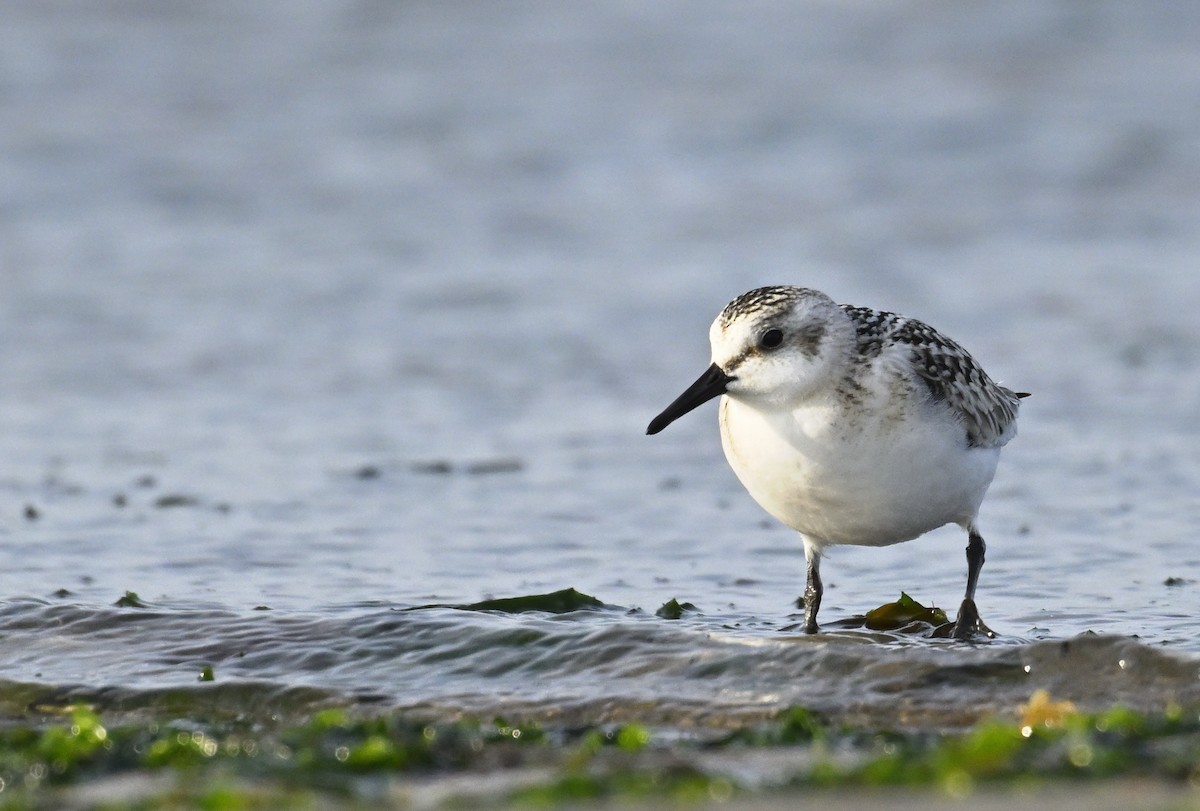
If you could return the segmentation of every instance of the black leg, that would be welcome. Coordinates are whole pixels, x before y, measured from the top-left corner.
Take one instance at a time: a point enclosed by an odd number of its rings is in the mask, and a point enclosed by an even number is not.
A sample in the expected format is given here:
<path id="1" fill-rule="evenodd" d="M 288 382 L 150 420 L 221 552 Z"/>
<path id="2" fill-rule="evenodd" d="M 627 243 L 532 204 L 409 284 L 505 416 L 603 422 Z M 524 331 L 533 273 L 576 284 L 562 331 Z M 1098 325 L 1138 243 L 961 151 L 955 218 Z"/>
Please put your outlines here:
<path id="1" fill-rule="evenodd" d="M 805 591 L 805 612 L 804 629 L 806 633 L 815 634 L 818 630 L 816 619 L 823 593 L 823 587 L 819 572 L 820 554 L 814 549 L 806 547 L 807 573 L 807 579 Z"/>
<path id="2" fill-rule="evenodd" d="M 966 592 L 954 627 L 953 636 L 958 639 L 969 639 L 978 632 L 992 635 L 991 631 L 983 624 L 974 601 L 974 597 L 980 572 L 984 563 L 986 547 L 984 540 L 973 526 L 968 527 L 969 539 L 966 551 L 968 568 Z"/>
<path id="3" fill-rule="evenodd" d="M 985 560 L 986 546 L 984 540 L 973 526 L 969 528 L 969 541 L 966 551 L 968 566 L 968 574 L 965 598 L 973 601 L 980 572 Z"/>

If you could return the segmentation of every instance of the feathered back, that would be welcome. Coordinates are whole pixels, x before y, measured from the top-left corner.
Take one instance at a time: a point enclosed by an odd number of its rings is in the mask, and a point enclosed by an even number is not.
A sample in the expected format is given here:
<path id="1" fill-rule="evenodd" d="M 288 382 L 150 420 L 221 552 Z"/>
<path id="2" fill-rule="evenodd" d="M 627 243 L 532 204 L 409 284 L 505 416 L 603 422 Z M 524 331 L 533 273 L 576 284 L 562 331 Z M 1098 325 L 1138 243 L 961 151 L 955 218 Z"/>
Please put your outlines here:
<path id="1" fill-rule="evenodd" d="M 858 334 L 858 354 L 864 360 L 878 357 L 885 343 L 895 343 L 911 352 L 912 368 L 936 400 L 942 401 L 961 418 L 970 446 L 990 448 L 1003 446 L 1015 435 L 1019 398 L 1025 396 L 995 383 L 964 348 L 923 322 L 888 312 L 842 305 L 843 309 L 855 324 Z"/>

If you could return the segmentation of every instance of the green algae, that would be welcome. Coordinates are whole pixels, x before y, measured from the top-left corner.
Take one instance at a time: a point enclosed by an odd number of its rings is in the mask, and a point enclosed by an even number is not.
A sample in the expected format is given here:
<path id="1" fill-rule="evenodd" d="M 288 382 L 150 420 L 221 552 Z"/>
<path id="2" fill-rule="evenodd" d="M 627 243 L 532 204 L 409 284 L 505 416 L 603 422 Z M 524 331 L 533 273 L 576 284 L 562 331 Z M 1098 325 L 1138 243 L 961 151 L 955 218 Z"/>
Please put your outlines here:
<path id="1" fill-rule="evenodd" d="M 132 591 L 127 590 L 122 596 L 115 601 L 113 605 L 117 607 L 128 608 L 146 608 L 149 606 L 142 601 L 137 593 Z"/>
<path id="2" fill-rule="evenodd" d="M 654 799 L 688 801 L 722 799 L 763 789 L 742 783 L 743 767 L 723 767 L 720 756 L 782 750 L 796 766 L 773 789 L 909 787 L 961 796 L 980 787 L 1123 778 L 1152 779 L 1183 787 L 1196 778 L 1200 761 L 1200 715 L 1177 708 L 1146 715 L 1119 706 L 1100 713 L 1078 713 L 1069 703 L 1034 697 L 1017 718 L 994 718 L 959 734 L 834 726 L 812 709 L 797 706 L 781 712 L 773 722 L 742 728 L 717 739 L 662 735 L 642 724 L 560 730 L 502 718 L 433 723 L 396 713 L 362 717 L 338 708 L 320 710 L 300 721 L 183 719 L 109 722 L 93 709 L 77 705 L 35 721 L 0 726 L 0 808 L 54 807 L 64 792 L 84 792 L 96 779 L 120 777 L 144 787 L 131 807 L 148 809 L 187 806 L 227 809 L 268 807 L 286 797 L 289 807 L 353 806 L 371 786 L 450 777 L 467 778 L 508 770 L 526 774 L 522 783 L 506 792 L 504 804 L 552 808 L 586 800 Z M 186 782 L 188 803 L 180 801 L 180 786 Z"/>
<path id="3" fill-rule="evenodd" d="M 925 606 L 915 600 L 903 591 L 897 601 L 885 604 L 868 612 L 864 619 L 864 626 L 871 630 L 897 630 L 916 623 L 921 623 L 936 627 L 944 625 L 949 621 L 945 611 L 939 608 Z"/>
<path id="4" fill-rule="evenodd" d="M 471 604 L 458 606 L 461 610 L 482 611 L 494 611 L 508 613 L 542 612 L 560 614 L 579 610 L 603 608 L 605 604 L 593 596 L 580 592 L 572 587 L 549 593 L 486 600 Z"/>
<path id="5" fill-rule="evenodd" d="M 432 604 L 411 607 L 399 610 L 406 611 L 416 611 L 445 608 L 469 611 L 482 611 L 516 614 L 536 612 L 563 614 L 581 610 L 593 610 L 607 607 L 601 600 L 572 588 L 567 588 L 548 593 L 489 599 L 469 604 Z"/>
<path id="6" fill-rule="evenodd" d="M 673 598 L 656 610 L 655 615 L 660 618 L 671 620 L 677 620 L 681 618 L 685 612 L 693 612 L 698 611 L 697 607 L 693 604 L 689 602 L 680 603 L 676 598 Z"/>

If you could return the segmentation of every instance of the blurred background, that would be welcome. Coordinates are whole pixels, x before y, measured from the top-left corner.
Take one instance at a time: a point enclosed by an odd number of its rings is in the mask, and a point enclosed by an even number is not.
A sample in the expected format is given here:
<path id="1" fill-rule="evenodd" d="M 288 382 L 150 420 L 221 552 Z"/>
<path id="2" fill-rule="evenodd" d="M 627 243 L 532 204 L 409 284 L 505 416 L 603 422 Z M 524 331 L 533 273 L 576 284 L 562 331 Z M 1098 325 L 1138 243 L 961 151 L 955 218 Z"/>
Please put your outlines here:
<path id="1" fill-rule="evenodd" d="M 733 295 L 765 283 L 815 286 L 839 300 L 919 316 L 960 341 L 1004 384 L 1031 392 L 982 517 L 990 547 L 979 602 L 991 625 L 1065 633 L 1096 627 L 1198 641 L 1189 618 L 1200 561 L 1192 536 L 1200 522 L 1200 321 L 1200 5 L 1107 3 L 627 2 L 288 0 L 188 2 L 9 0 L 0 44 L 0 595 L 46 597 L 61 587 L 80 600 L 108 603 L 125 589 L 174 604 L 301 606 L 453 600 L 575 586 L 610 602 L 651 607 L 670 597 L 782 618 L 803 584 L 800 542 L 765 518 L 724 466 L 711 407 L 648 439 L 644 425 L 708 364 L 707 324 Z M 896 549 L 839 551 L 828 565 L 825 615 L 869 609 L 905 588 L 952 607 L 962 593 L 962 537 L 953 529 Z"/>

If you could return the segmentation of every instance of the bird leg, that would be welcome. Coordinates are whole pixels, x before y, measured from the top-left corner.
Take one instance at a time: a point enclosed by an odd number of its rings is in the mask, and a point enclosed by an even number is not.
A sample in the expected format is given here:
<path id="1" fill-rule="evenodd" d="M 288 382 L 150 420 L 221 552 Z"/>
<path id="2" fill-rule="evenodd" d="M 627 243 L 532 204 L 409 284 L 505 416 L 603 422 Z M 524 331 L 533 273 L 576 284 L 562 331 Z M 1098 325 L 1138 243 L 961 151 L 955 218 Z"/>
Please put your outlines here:
<path id="1" fill-rule="evenodd" d="M 974 601 L 975 592 L 980 572 L 984 562 L 986 546 L 984 540 L 972 524 L 968 529 L 969 539 L 966 551 L 968 570 L 966 592 L 955 623 L 952 636 L 957 639 L 969 639 L 977 633 L 982 633 L 988 636 L 995 635 L 982 621 Z"/>
<path id="2" fill-rule="evenodd" d="M 805 602 L 804 613 L 804 632 L 810 634 L 818 633 L 816 618 L 821 602 L 823 591 L 823 587 L 819 572 L 820 554 L 815 548 L 806 547 L 807 579 L 804 597 Z"/>

